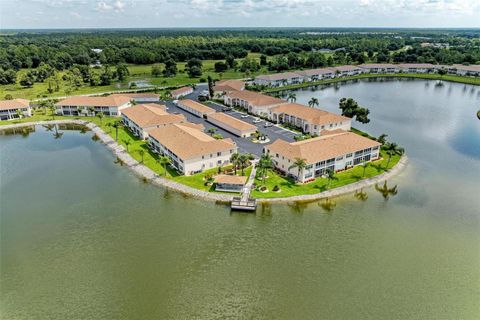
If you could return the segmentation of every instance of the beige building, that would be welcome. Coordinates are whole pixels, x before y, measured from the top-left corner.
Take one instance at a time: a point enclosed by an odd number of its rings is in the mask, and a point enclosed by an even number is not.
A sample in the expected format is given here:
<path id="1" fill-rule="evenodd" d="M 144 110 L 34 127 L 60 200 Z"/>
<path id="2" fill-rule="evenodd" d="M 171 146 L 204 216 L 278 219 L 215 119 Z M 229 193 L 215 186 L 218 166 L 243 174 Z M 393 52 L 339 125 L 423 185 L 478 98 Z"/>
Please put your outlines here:
<path id="1" fill-rule="evenodd" d="M 237 192 L 237 193 L 241 192 L 244 186 L 247 181 L 247 176 L 243 176 L 229 175 L 220 174 L 215 176 L 214 181 L 215 185 L 215 189 L 216 191 L 227 192 Z"/>
<path id="2" fill-rule="evenodd" d="M 341 77 L 352 76 L 360 74 L 363 72 L 363 69 L 353 65 L 345 65 L 341 66 L 334 67 L 331 69 L 334 69 L 337 77 Z"/>
<path id="3" fill-rule="evenodd" d="M 347 132 L 338 130 L 330 134 L 315 138 L 290 143 L 280 139 L 271 144 L 264 147 L 264 152 L 270 154 L 274 162 L 276 168 L 285 174 L 294 178 L 302 183 L 312 181 L 316 178 L 324 175 L 327 169 L 338 171 L 344 170 L 360 164 L 378 159 L 381 145 L 379 142 L 369 139 L 351 132 Z M 304 159 L 307 165 L 305 169 L 299 171 L 298 168 L 292 166 L 296 159 Z"/>
<path id="4" fill-rule="evenodd" d="M 32 115 L 32 113 L 29 100 L 21 99 L 13 99 L 11 100 L 4 100 L 0 101 L 0 121 L 8 120 L 17 119 L 19 118 L 18 111 L 20 111 L 24 117 L 28 117 Z"/>
<path id="5" fill-rule="evenodd" d="M 299 71 L 296 72 L 301 75 L 303 78 L 305 82 L 317 81 L 320 80 L 331 79 L 335 77 L 336 75 L 336 70 L 333 68 L 319 68 L 315 69 L 311 69 Z"/>
<path id="6" fill-rule="evenodd" d="M 245 86 L 245 82 L 238 80 L 222 80 L 216 82 L 213 88 L 214 92 L 214 96 L 215 98 L 219 98 L 223 97 L 226 93 L 233 91 L 240 91 L 244 90 Z"/>
<path id="7" fill-rule="evenodd" d="M 135 135 L 143 139 L 147 139 L 150 130 L 171 124 L 188 122 L 182 114 L 170 114 L 165 111 L 166 107 L 164 105 L 154 104 L 140 104 L 124 109 L 122 113 L 122 120 L 125 126 Z"/>
<path id="8" fill-rule="evenodd" d="M 110 96 L 124 96 L 130 98 L 130 100 L 137 102 L 159 102 L 160 100 L 160 95 L 158 94 L 152 93 L 140 92 L 138 93 L 123 93 L 113 94 Z"/>
<path id="9" fill-rule="evenodd" d="M 292 125 L 313 136 L 321 136 L 324 132 L 341 129 L 347 131 L 351 129 L 351 119 L 347 117 L 339 115 L 326 111 L 294 103 L 288 103 L 272 108 L 269 114 L 269 118 L 272 122 L 284 124 L 285 123 Z"/>
<path id="10" fill-rule="evenodd" d="M 286 72 L 282 73 L 273 74 L 265 75 L 260 75 L 255 78 L 254 83 L 257 85 L 263 85 L 273 87 L 278 87 L 293 84 L 297 84 L 303 82 L 304 80 L 303 76 L 295 72 Z"/>
<path id="11" fill-rule="evenodd" d="M 181 99 L 183 100 L 178 100 L 176 103 L 178 107 L 201 118 L 206 118 L 207 114 L 215 113 L 215 110 L 211 108 L 206 106 L 203 104 L 190 99 Z"/>
<path id="12" fill-rule="evenodd" d="M 180 98 L 190 94 L 194 91 L 192 87 L 188 86 L 187 86 L 171 91 L 171 93 L 170 94 L 173 99 L 180 99 Z"/>
<path id="13" fill-rule="evenodd" d="M 403 71 L 401 72 L 410 73 L 432 73 L 437 71 L 438 67 L 438 66 L 428 63 L 412 63 L 410 64 L 398 64 L 398 67 Z"/>
<path id="14" fill-rule="evenodd" d="M 401 71 L 401 67 L 397 66 L 399 65 L 389 64 L 387 63 L 383 64 L 377 63 L 379 64 L 362 64 L 357 66 L 361 68 L 363 73 L 397 73 Z"/>
<path id="15" fill-rule="evenodd" d="M 84 116 L 93 116 L 100 112 L 107 116 L 120 116 L 122 111 L 132 105 L 130 98 L 122 95 L 116 96 L 112 95 L 103 97 L 86 96 L 73 96 L 65 99 L 55 104 L 57 114 L 63 115 Z"/>
<path id="16" fill-rule="evenodd" d="M 237 106 L 242 108 L 246 110 L 250 113 L 259 116 L 268 117 L 269 111 L 272 108 L 279 105 L 287 103 L 286 101 L 273 97 L 253 91 L 244 90 L 242 91 L 235 91 L 227 93 L 224 97 L 224 104 L 230 106 Z"/>
<path id="17" fill-rule="evenodd" d="M 216 139 L 199 130 L 197 126 L 186 123 L 169 125 L 151 130 L 149 133 L 148 141 L 154 151 L 169 158 L 173 167 L 181 173 L 185 175 L 190 175 L 220 166 L 224 166 L 229 164 L 231 155 L 237 152 L 237 145 L 230 139 Z"/>
<path id="18" fill-rule="evenodd" d="M 207 116 L 207 121 L 223 129 L 240 137 L 245 137 L 243 138 L 249 137 L 257 131 L 257 127 L 254 125 L 238 119 L 229 115 L 222 113 L 218 112 L 216 113 L 212 113 Z"/>

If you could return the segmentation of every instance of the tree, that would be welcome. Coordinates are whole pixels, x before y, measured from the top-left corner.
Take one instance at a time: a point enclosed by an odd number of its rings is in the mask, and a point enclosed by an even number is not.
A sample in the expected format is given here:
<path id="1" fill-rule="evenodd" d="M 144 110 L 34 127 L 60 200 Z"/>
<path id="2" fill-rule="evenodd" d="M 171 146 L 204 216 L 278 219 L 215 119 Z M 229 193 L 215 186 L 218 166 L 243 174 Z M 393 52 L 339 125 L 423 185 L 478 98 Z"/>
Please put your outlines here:
<path id="1" fill-rule="evenodd" d="M 10 94 L 6 94 L 4 98 L 6 100 L 13 100 L 13 96 Z"/>
<path id="2" fill-rule="evenodd" d="M 351 98 L 347 99 L 346 98 L 342 98 L 339 103 L 339 107 L 342 111 L 342 115 L 348 117 L 352 118 L 356 115 L 356 111 L 359 107 L 358 104 L 355 100 Z"/>
<path id="3" fill-rule="evenodd" d="M 287 101 L 291 101 L 292 103 L 296 101 L 296 94 L 294 93 L 289 93 L 287 99 Z"/>
<path id="4" fill-rule="evenodd" d="M 144 159 L 145 151 L 144 149 L 140 149 L 138 152 L 141 157 L 141 162 L 139 162 L 143 164 L 144 163 Z"/>
<path id="5" fill-rule="evenodd" d="M 234 68 L 236 66 L 236 62 L 234 57 L 232 55 L 228 55 L 226 59 L 226 63 L 229 67 L 230 68 Z"/>
<path id="6" fill-rule="evenodd" d="M 239 153 L 233 153 L 230 158 L 230 162 L 233 166 L 234 167 L 235 175 L 237 174 L 237 170 L 239 155 L 240 157 Z"/>
<path id="7" fill-rule="evenodd" d="M 267 64 L 267 56 L 263 54 L 260 57 L 260 65 L 262 66 L 266 66 Z"/>
<path id="8" fill-rule="evenodd" d="M 119 142 L 118 141 L 118 131 L 119 127 L 123 126 L 122 125 L 122 122 L 120 120 L 116 121 L 113 125 L 113 126 L 115 129 L 116 134 L 115 139 L 115 141 Z"/>
<path id="9" fill-rule="evenodd" d="M 35 78 L 33 74 L 34 73 L 28 72 L 21 77 L 19 82 L 21 86 L 26 87 L 32 87 L 35 81 Z"/>
<path id="10" fill-rule="evenodd" d="M 168 59 L 165 63 L 165 68 L 163 71 L 163 75 L 166 77 L 172 77 L 176 75 L 177 73 L 177 66 L 176 62 L 172 59 Z"/>
<path id="11" fill-rule="evenodd" d="M 362 161 L 363 173 L 362 177 L 365 177 L 366 170 L 369 165 L 369 161 L 368 163 L 365 158 L 362 158 Z"/>
<path id="12" fill-rule="evenodd" d="M 194 58 L 187 61 L 186 68 L 187 73 L 191 78 L 195 77 L 198 77 L 202 75 L 202 62 L 200 59 Z"/>
<path id="13" fill-rule="evenodd" d="M 273 167 L 273 161 L 271 155 L 268 153 L 264 154 L 263 154 L 260 159 L 257 166 L 259 170 L 262 177 L 262 183 L 265 184 L 266 176 L 268 172 L 269 169 L 270 171 Z"/>
<path id="14" fill-rule="evenodd" d="M 56 109 L 54 105 L 53 106 L 53 102 L 52 104 L 48 106 L 49 109 L 51 113 L 53 120 L 55 120 Z"/>
<path id="15" fill-rule="evenodd" d="M 328 188 L 329 188 L 332 180 L 335 179 L 335 171 L 331 168 L 327 168 L 325 172 L 325 174 L 328 180 L 327 187 Z"/>
<path id="16" fill-rule="evenodd" d="M 127 77 L 125 76 L 129 75 L 129 70 L 126 64 L 122 63 L 121 63 L 116 66 L 116 73 L 118 80 L 122 81 Z"/>
<path id="17" fill-rule="evenodd" d="M 159 77 L 162 73 L 162 69 L 160 65 L 158 64 L 154 64 L 153 66 L 152 64 L 151 71 L 151 75 L 154 77 Z"/>
<path id="18" fill-rule="evenodd" d="M 224 72 L 224 71 L 228 70 L 229 65 L 227 63 L 220 61 L 219 61 L 214 64 L 214 66 L 215 72 L 220 73 Z"/>
<path id="19" fill-rule="evenodd" d="M 386 152 L 388 156 L 388 160 L 386 165 L 386 169 L 388 169 L 392 156 L 397 155 L 403 155 L 404 151 L 404 149 L 400 147 L 395 143 L 391 142 L 392 143 L 387 143 L 384 147 L 384 149 Z"/>
<path id="20" fill-rule="evenodd" d="M 386 143 L 386 138 L 389 136 L 386 134 L 381 134 L 376 140 L 383 145 Z"/>
<path id="21" fill-rule="evenodd" d="M 249 156 L 245 154 L 241 154 L 238 158 L 238 163 L 240 167 L 241 171 L 241 175 L 243 176 L 244 174 L 244 170 L 246 167 L 249 161 Z"/>
<path id="22" fill-rule="evenodd" d="M 99 117 L 100 123 L 102 126 L 103 124 L 104 113 L 102 112 L 98 112 L 97 115 L 98 119 Z"/>
<path id="23" fill-rule="evenodd" d="M 23 118 L 24 114 L 23 113 L 20 109 L 17 109 L 16 112 L 16 114 L 19 119 Z"/>
<path id="24" fill-rule="evenodd" d="M 307 166 L 306 159 L 300 158 L 295 158 L 293 164 L 287 169 L 290 170 L 293 168 L 297 168 L 298 172 L 297 179 L 298 180 L 300 181 L 300 177 L 303 171 L 306 167 Z"/>
<path id="25" fill-rule="evenodd" d="M 208 85 L 209 95 L 211 99 L 214 95 L 214 91 L 213 86 L 214 86 L 214 82 L 211 76 L 209 74 L 207 78 Z"/>
<path id="26" fill-rule="evenodd" d="M 111 71 L 110 70 L 108 66 L 109 65 L 105 65 L 104 69 L 101 75 L 100 76 L 100 85 L 110 85 L 112 77 Z"/>
<path id="27" fill-rule="evenodd" d="M 213 135 L 217 130 L 217 129 L 212 127 L 213 128 L 209 128 L 207 131 L 212 137 Z"/>
<path id="28" fill-rule="evenodd" d="M 310 107 L 319 106 L 319 100 L 317 98 L 313 97 L 309 100 L 308 104 Z"/>
<path id="29" fill-rule="evenodd" d="M 127 152 L 129 152 L 129 146 L 131 143 L 130 139 L 124 139 L 123 142 L 125 144 Z"/>
<path id="30" fill-rule="evenodd" d="M 438 74 L 442 77 L 446 74 L 447 74 L 447 70 L 444 68 L 442 68 L 438 70 Z"/>
<path id="31" fill-rule="evenodd" d="M 171 162 L 170 158 L 163 156 L 162 156 L 157 159 L 157 163 L 161 165 L 162 166 L 164 170 L 163 175 L 166 176 L 167 170 L 167 164 L 168 166 Z"/>
<path id="32" fill-rule="evenodd" d="M 369 123 L 370 121 L 370 119 L 368 117 L 369 113 L 370 113 L 369 109 L 361 107 L 358 107 L 355 113 L 355 120 L 363 124 Z"/>

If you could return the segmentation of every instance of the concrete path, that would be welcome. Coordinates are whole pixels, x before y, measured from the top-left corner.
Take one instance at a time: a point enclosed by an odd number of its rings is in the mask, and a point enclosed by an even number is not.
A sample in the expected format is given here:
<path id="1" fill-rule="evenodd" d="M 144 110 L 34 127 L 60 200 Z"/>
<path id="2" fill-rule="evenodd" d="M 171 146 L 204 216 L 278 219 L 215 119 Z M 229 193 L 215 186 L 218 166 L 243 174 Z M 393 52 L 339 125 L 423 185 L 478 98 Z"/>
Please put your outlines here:
<path id="1" fill-rule="evenodd" d="M 66 119 L 56 120 L 32 122 L 20 123 L 4 125 L 0 125 L 0 130 L 16 128 L 24 126 L 54 124 L 64 124 L 71 123 L 80 125 L 84 125 L 93 131 L 99 138 L 101 142 L 131 170 L 138 176 L 146 179 L 156 185 L 162 186 L 188 195 L 197 198 L 224 203 L 231 202 L 232 196 L 227 194 L 213 193 L 193 188 L 165 178 L 158 175 L 154 171 L 140 163 L 128 154 L 123 146 L 119 144 L 99 127 L 95 124 L 84 120 Z M 266 203 L 304 201 L 310 201 L 352 193 L 363 188 L 369 187 L 389 179 L 400 173 L 407 165 L 408 159 L 405 154 L 400 160 L 395 167 L 380 175 L 344 186 L 310 195 L 305 195 L 282 198 L 257 199 L 257 202 Z M 249 192 L 250 194 L 257 168 L 253 168 L 246 185 L 250 185 Z"/>
<path id="2" fill-rule="evenodd" d="M 257 166 L 258 160 L 256 159 L 251 161 L 252 167 L 252 169 L 248 179 L 243 189 L 242 193 L 241 200 L 247 202 L 250 197 L 251 190 L 255 179 L 257 169 L 256 164 Z"/>

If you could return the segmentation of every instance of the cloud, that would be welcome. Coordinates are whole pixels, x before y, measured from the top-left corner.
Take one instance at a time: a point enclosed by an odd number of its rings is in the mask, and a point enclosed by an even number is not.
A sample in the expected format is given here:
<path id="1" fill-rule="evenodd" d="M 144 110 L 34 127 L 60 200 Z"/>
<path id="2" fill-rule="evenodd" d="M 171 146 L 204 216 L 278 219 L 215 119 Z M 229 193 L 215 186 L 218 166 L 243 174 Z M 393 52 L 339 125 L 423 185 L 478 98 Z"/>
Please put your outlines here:
<path id="1" fill-rule="evenodd" d="M 99 1 L 97 4 L 96 9 L 97 11 L 106 12 L 110 11 L 121 12 L 123 11 L 126 3 L 120 0 L 117 0 L 113 2 L 111 1 Z"/>

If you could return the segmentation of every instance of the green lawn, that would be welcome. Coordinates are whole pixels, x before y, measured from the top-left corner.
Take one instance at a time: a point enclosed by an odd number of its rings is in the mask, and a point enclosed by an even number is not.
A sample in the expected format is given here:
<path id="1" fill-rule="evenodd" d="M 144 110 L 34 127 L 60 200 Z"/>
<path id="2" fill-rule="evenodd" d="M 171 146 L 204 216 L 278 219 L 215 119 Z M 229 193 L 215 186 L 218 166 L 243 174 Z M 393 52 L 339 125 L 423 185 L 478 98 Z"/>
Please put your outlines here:
<path id="1" fill-rule="evenodd" d="M 363 176 L 363 166 L 358 166 L 340 173 L 335 174 L 335 177 L 328 186 L 328 179 L 324 178 L 318 178 L 312 182 L 304 184 L 297 184 L 292 180 L 281 176 L 273 172 L 269 172 L 268 177 L 265 182 L 265 185 L 269 191 L 264 193 L 257 190 L 252 191 L 252 197 L 258 198 L 288 197 L 309 194 L 315 194 L 320 192 L 349 184 L 384 173 L 386 170 L 386 165 L 388 161 L 388 157 L 382 152 L 383 159 L 370 163 L 365 170 L 365 176 Z M 400 156 L 392 156 L 389 166 L 390 169 L 400 160 Z M 279 192 L 273 192 L 274 185 L 280 187 L 281 191 Z M 257 186 L 263 185 L 261 180 L 256 179 L 255 182 Z"/>
<path id="2" fill-rule="evenodd" d="M 350 80 L 368 78 L 388 77 L 397 78 L 417 78 L 424 79 L 441 80 L 453 82 L 463 83 L 467 84 L 480 85 L 480 77 L 468 77 L 453 75 L 443 75 L 443 76 L 436 74 L 418 74 L 400 73 L 395 74 L 364 74 L 353 76 L 319 81 L 315 82 L 309 82 L 286 86 L 274 88 L 268 88 L 263 91 L 269 93 L 302 88 L 325 84 L 333 83 Z"/>

